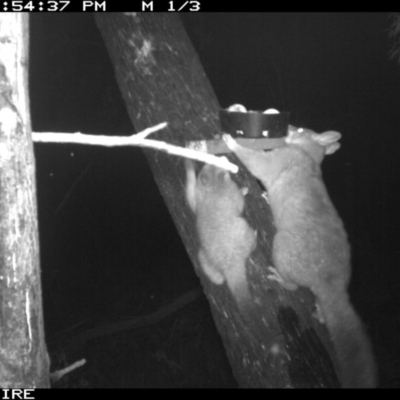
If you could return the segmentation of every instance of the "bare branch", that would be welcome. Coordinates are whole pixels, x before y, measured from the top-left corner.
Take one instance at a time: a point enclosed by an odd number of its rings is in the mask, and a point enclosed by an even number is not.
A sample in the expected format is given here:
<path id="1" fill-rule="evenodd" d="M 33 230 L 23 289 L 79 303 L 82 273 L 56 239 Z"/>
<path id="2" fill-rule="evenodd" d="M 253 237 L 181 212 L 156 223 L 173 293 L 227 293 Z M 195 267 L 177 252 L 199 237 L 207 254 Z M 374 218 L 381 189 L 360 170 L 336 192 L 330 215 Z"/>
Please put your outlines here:
<path id="1" fill-rule="evenodd" d="M 60 379 L 65 375 L 82 366 L 87 362 L 85 361 L 87 360 L 83 359 L 79 361 L 78 361 L 67 367 L 61 370 L 56 371 L 51 373 L 50 376 L 52 381 L 54 382 Z"/>
<path id="2" fill-rule="evenodd" d="M 232 163 L 225 157 L 218 157 L 204 152 L 177 146 L 158 140 L 147 139 L 146 137 L 152 133 L 167 127 L 167 123 L 165 122 L 146 129 L 136 134 L 129 136 L 122 136 L 87 135 L 80 132 L 74 133 L 58 133 L 52 132 L 32 133 L 33 142 L 50 143 L 70 143 L 105 146 L 109 147 L 122 146 L 134 146 L 145 147 L 167 152 L 169 154 L 184 157 L 211 164 L 234 173 L 238 173 L 238 166 Z"/>

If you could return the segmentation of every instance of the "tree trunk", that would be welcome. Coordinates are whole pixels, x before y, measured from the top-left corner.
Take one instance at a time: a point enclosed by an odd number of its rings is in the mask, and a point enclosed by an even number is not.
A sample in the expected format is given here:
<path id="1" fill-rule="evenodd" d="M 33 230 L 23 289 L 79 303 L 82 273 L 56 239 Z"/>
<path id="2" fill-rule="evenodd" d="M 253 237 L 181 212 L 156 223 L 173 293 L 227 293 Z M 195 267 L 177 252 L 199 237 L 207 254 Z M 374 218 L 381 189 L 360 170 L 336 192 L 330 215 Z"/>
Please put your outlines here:
<path id="1" fill-rule="evenodd" d="M 0 291 L 1 295 L 0 304 L 0 388 L 33 388 L 49 386 L 49 363 L 44 341 L 44 334 L 41 287 L 39 264 L 39 253 L 35 175 L 35 170 L 29 109 L 27 72 L 28 68 L 28 13 L 5 13 L 0 15 Z"/>
<path id="2" fill-rule="evenodd" d="M 289 293 L 267 279 L 267 268 L 271 263 L 271 246 L 274 230 L 270 209 L 261 196 L 261 190 L 255 179 L 242 168 L 239 174 L 233 178 L 238 184 L 249 188 L 244 214 L 247 221 L 257 232 L 258 244 L 247 266 L 247 276 L 255 302 L 245 312 L 239 310 L 226 285 L 213 285 L 199 268 L 198 253 L 198 239 L 193 215 L 188 206 L 184 196 L 185 176 L 183 159 L 151 150 L 144 150 L 159 188 L 203 285 L 206 295 L 209 300 L 216 325 L 223 339 L 232 368 L 240 386 L 245 387 L 333 387 L 339 385 L 326 347 L 332 351 L 325 328 L 317 323 L 310 312 L 314 307 L 314 299 L 309 291 L 300 289 L 293 293 Z M 218 117 L 219 104 L 194 50 L 177 14 L 171 13 L 135 13 L 115 14 L 97 13 L 96 20 L 105 41 L 115 69 L 118 83 L 126 103 L 131 120 L 137 131 L 164 121 L 168 122 L 168 129 L 158 132 L 155 137 L 174 144 L 184 145 L 185 141 L 209 139 L 220 132 Z M 237 159 L 231 154 L 230 158 L 240 165 Z"/>

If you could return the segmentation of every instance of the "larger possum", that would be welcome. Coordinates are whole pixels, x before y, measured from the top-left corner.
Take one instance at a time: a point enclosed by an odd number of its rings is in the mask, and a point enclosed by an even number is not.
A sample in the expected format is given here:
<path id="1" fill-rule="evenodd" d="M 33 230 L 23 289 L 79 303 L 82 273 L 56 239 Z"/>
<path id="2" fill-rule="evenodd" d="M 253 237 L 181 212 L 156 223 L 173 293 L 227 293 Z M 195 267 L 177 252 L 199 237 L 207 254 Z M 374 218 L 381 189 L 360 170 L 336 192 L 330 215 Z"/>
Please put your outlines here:
<path id="1" fill-rule="evenodd" d="M 336 351 L 340 378 L 343 387 L 374 387 L 376 383 L 376 368 L 369 340 L 360 319 L 351 305 L 347 290 L 351 276 L 350 249 L 343 224 L 330 199 L 322 179 L 320 165 L 325 155 L 333 152 L 340 146 L 337 142 L 340 137 L 339 133 L 331 131 L 319 134 L 306 130 L 291 128 L 285 140 L 287 146 L 266 152 L 249 149 L 241 146 L 227 134 L 223 137 L 229 148 L 234 152 L 247 168 L 266 188 L 277 232 L 273 242 L 273 260 L 275 268 L 270 267 L 270 278 L 279 282 L 287 289 L 294 290 L 300 285 L 308 288 L 316 295 L 317 308 L 320 319 L 326 323 Z"/>

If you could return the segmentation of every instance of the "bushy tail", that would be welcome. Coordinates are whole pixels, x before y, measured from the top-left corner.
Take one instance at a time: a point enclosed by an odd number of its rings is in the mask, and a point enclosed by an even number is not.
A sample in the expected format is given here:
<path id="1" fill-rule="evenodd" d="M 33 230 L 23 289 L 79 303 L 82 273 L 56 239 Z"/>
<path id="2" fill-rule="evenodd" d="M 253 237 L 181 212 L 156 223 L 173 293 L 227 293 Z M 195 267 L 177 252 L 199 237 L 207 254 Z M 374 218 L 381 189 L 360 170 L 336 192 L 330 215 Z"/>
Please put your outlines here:
<path id="1" fill-rule="evenodd" d="M 339 371 L 338 372 L 341 383 L 344 388 L 369 388 L 376 387 L 377 383 L 377 376 L 376 366 L 370 342 L 362 322 L 351 305 L 346 295 L 337 297 L 341 297 L 341 300 L 335 301 L 334 305 L 330 304 L 327 310 L 322 309 L 336 352 Z"/>

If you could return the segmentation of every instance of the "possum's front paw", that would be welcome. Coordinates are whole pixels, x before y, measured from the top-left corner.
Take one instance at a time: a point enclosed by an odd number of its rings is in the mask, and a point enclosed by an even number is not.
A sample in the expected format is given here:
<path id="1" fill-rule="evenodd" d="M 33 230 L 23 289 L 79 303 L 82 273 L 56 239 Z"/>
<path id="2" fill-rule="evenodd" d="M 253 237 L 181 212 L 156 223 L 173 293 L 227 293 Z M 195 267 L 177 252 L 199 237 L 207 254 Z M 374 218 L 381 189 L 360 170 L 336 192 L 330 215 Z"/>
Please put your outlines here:
<path id="1" fill-rule="evenodd" d="M 288 290 L 292 290 L 292 291 L 297 289 L 298 285 L 295 284 L 290 282 L 285 281 L 279 273 L 277 269 L 271 266 L 269 266 L 268 269 L 271 273 L 271 274 L 267 276 L 268 279 L 276 281 L 280 284 L 286 289 Z"/>
<path id="2" fill-rule="evenodd" d="M 326 321 L 320 306 L 318 302 L 316 304 L 316 309 L 314 313 L 311 315 L 314 317 L 322 324 L 325 324 L 326 322 Z"/>
<path id="3" fill-rule="evenodd" d="M 217 285 L 221 285 L 224 283 L 225 279 L 223 273 L 219 270 L 217 266 L 209 263 L 206 252 L 202 249 L 201 248 L 198 255 L 201 267 L 206 276 L 215 284 Z"/>
<path id="4" fill-rule="evenodd" d="M 227 134 L 223 134 L 222 137 L 228 147 L 231 151 L 233 151 L 237 150 L 238 147 L 240 147 L 236 141 L 231 135 Z"/>

